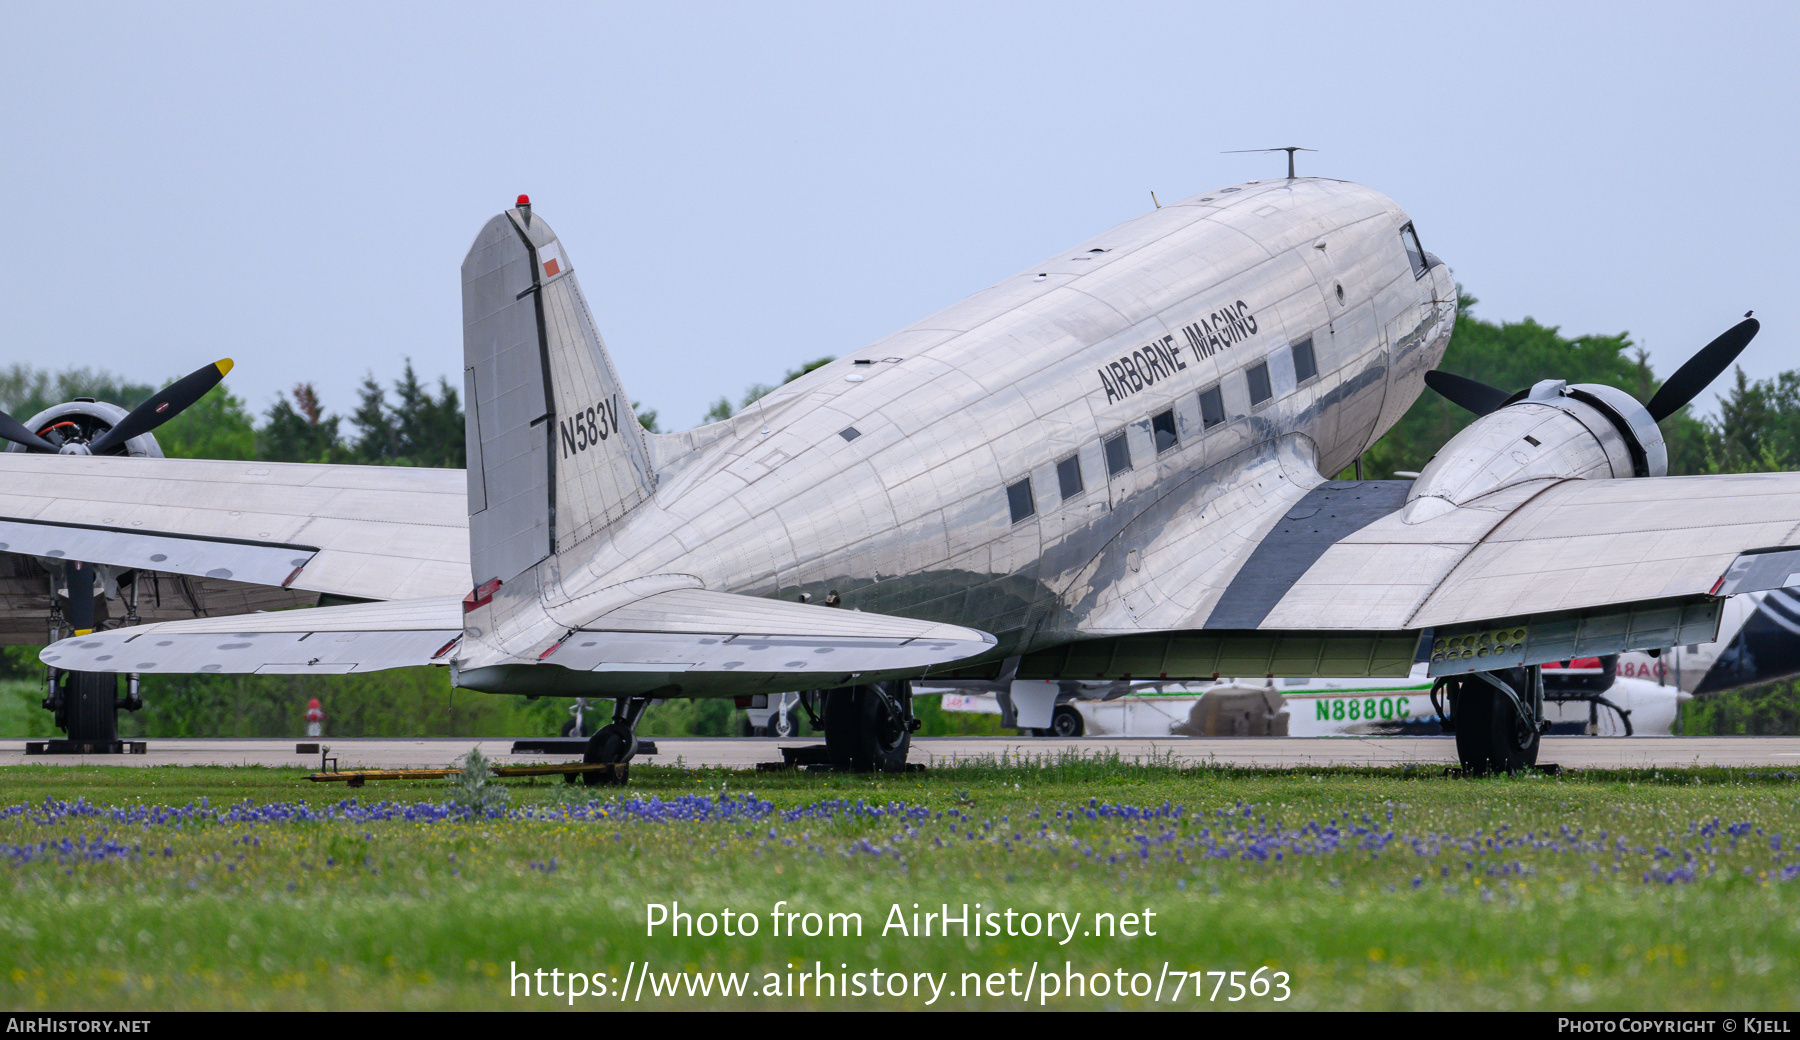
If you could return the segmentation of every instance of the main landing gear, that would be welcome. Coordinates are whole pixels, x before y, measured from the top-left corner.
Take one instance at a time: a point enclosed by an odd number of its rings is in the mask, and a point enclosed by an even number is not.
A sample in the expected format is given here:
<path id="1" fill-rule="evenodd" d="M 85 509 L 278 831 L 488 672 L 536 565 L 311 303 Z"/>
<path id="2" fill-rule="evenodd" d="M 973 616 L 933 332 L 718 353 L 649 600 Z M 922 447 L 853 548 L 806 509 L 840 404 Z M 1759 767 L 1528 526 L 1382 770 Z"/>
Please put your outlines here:
<path id="1" fill-rule="evenodd" d="M 67 734 L 66 740 L 50 742 L 81 753 L 117 750 L 117 713 L 120 709 L 135 711 L 141 707 L 136 674 L 130 675 L 125 698 L 119 696 L 119 673 L 66 671 L 52 668 L 48 674 L 47 693 L 41 705 L 54 714 L 55 724 Z M 91 564 L 69 561 L 56 564 L 50 576 L 50 642 L 68 635 L 83 635 L 100 627 L 96 599 L 101 593 L 97 587 L 97 568 Z M 127 624 L 136 623 L 136 578 L 132 577 Z"/>
<path id="2" fill-rule="evenodd" d="M 582 774 L 585 783 L 590 786 L 623 785 L 629 781 L 629 761 L 635 756 L 638 746 L 635 729 L 651 699 L 646 697 L 616 699 L 612 722 L 596 731 L 588 740 L 584 755 L 584 763 L 607 765 L 611 769 L 590 771 Z"/>
<path id="3" fill-rule="evenodd" d="M 1537 760 L 1541 735 L 1548 727 L 1543 711 L 1544 689 L 1540 668 L 1532 667 L 1440 677 L 1430 693 L 1446 730 L 1454 731 L 1461 766 L 1467 776 L 1517 772 L 1534 767 Z M 1440 700 L 1440 694 L 1448 697 L 1447 708 Z"/>
<path id="4" fill-rule="evenodd" d="M 921 724 L 911 711 L 911 685 L 906 680 L 833 689 L 826 692 L 824 717 L 827 757 L 835 770 L 850 772 L 899 772 L 905 770 L 911 735 Z"/>

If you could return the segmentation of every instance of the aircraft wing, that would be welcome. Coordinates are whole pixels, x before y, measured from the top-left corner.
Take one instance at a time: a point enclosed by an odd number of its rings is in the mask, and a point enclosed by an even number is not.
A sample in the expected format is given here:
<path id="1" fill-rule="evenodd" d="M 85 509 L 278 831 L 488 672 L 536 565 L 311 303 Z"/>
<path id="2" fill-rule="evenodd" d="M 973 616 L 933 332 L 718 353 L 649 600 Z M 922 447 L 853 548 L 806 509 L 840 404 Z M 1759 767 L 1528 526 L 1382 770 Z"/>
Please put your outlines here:
<path id="1" fill-rule="evenodd" d="M 17 453 L 0 451 L 0 551 L 376 600 L 411 599 L 465 593 L 469 586 L 466 477 L 461 470 Z"/>
<path id="2" fill-rule="evenodd" d="M 1793 554 L 1775 552 L 1765 563 L 1785 568 L 1761 578 L 1749 569 L 1756 556 L 1800 544 L 1800 473 L 1747 474 L 1626 479 L 1537 481 L 1499 491 L 1432 519 L 1408 525 L 1399 511 L 1390 512 L 1326 547 L 1256 627 L 1313 627 L 1333 616 L 1371 627 L 1426 628 L 1660 600 L 1730 594 L 1781 586 L 1800 566 Z M 1749 554 L 1737 574 L 1730 574 L 1742 555 Z"/>
<path id="3" fill-rule="evenodd" d="M 547 652 L 530 654 L 531 660 L 561 667 L 542 671 L 605 672 L 607 683 L 632 685 L 640 677 L 699 673 L 835 673 L 917 668 L 970 656 L 992 648 L 994 637 L 970 629 L 879 614 L 804 605 L 692 588 L 619 596 L 611 609 L 567 634 Z M 397 602 L 372 603 L 167 622 L 99 632 L 62 640 L 41 652 L 43 662 L 62 669 L 151 673 L 208 672 L 282 674 L 361 672 L 440 663 L 466 655 L 456 645 L 464 636 L 463 600 L 453 596 Z M 504 658 L 474 664 L 506 663 Z"/>
<path id="4" fill-rule="evenodd" d="M 1020 671 L 1030 677 L 1190 674 L 1307 674 L 1308 660 L 1329 660 L 1346 674 L 1402 674 L 1425 631 L 1434 637 L 1427 651 L 1434 675 L 1713 639 L 1721 596 L 1800 583 L 1800 472 L 1596 480 L 1548 479 L 1513 485 L 1417 523 L 1405 522 L 1407 481 L 1303 483 L 1275 457 L 1248 465 L 1233 484 L 1239 497 L 1260 486 L 1233 514 L 1230 493 L 1202 512 L 1179 500 L 1154 507 L 1122 535 L 1140 564 L 1112 587 L 1094 592 L 1094 608 L 1079 626 L 1083 635 L 1137 638 L 1129 647 L 1117 639 L 1052 651 Z M 1151 634 L 1175 637 L 1158 649 L 1144 641 Z M 1220 528 L 1240 534 L 1234 543 L 1220 539 Z"/>

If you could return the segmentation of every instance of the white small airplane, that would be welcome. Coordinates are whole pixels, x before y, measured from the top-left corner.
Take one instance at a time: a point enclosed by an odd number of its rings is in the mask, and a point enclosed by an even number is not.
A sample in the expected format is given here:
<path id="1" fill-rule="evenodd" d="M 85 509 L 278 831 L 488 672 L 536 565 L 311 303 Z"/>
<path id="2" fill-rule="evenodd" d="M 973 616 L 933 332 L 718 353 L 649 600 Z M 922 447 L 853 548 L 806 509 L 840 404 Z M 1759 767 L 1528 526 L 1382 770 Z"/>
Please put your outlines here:
<path id="1" fill-rule="evenodd" d="M 956 683 L 938 687 L 946 711 L 999 715 L 1004 723 L 1038 736 L 1374 735 L 1379 734 L 1432 735 L 1442 733 L 1441 701 L 1431 698 L 1433 683 L 1425 667 L 1417 665 L 1405 680 L 1324 678 L 1228 679 L 1204 684 L 1061 682 L 1051 716 L 1020 719 L 1020 710 L 1000 684 Z M 1679 704 L 1701 696 L 1800 675 L 1800 596 L 1785 588 L 1734 596 L 1723 605 L 1719 638 L 1711 642 L 1545 664 L 1542 668 L 1546 691 L 1545 716 L 1554 732 L 1611 736 L 1674 734 Z M 1201 698 L 1209 693 L 1230 704 L 1201 706 Z"/>
<path id="2" fill-rule="evenodd" d="M 1003 683 L 962 682 L 936 686 L 946 711 L 1000 715 L 1004 725 L 1038 736 L 1376 735 L 1381 734 L 1432 735 L 1442 733 L 1441 699 L 1434 705 L 1429 670 L 1417 664 L 1407 679 L 1287 678 L 1224 679 L 1204 684 L 1060 682 L 1049 717 L 1040 704 L 1015 705 Z M 1718 639 L 1705 643 L 1548 663 L 1542 667 L 1549 732 L 1618 736 L 1674 734 L 1679 705 L 1691 698 L 1800 675 L 1800 597 L 1786 588 L 1731 597 L 1723 606 Z M 1201 698 L 1210 692 L 1216 701 L 1202 708 Z"/>
<path id="3" fill-rule="evenodd" d="M 1002 724 L 1039 737 L 1119 736 L 1140 737 L 1267 736 L 1320 737 L 1386 735 L 1432 736 L 1446 733 L 1443 697 L 1433 697 L 1434 681 L 1421 664 L 1406 679 L 1283 678 L 1232 678 L 1204 684 L 1133 683 L 1119 686 L 1064 684 L 1050 715 L 1030 715 L 1013 702 L 1009 691 L 982 690 L 968 683 L 940 689 L 945 711 L 998 715 Z M 1675 686 L 1638 678 L 1606 678 L 1599 660 L 1574 662 L 1575 668 L 1544 665 L 1546 732 L 1608 736 L 1659 735 L 1673 733 L 1678 705 L 1694 695 Z M 915 695 L 927 694 L 927 687 L 916 687 Z"/>
<path id="4" fill-rule="evenodd" d="M 1540 664 L 1715 639 L 1726 596 L 1781 587 L 1800 567 L 1800 473 L 1669 478 L 1658 422 L 1694 397 L 1748 345 L 1757 323 L 1744 320 L 1689 360 L 1646 405 L 1615 388 L 1546 379 L 1515 394 L 1436 371 L 1456 316 L 1455 285 L 1397 204 L 1359 184 L 1293 176 L 1220 188 L 1141 215 L 789 384 L 728 420 L 676 435 L 648 435 L 639 427 L 577 283 L 568 251 L 524 197 L 481 229 L 462 266 L 468 472 L 113 457 L 120 435 L 71 436 L 55 447 L 0 423 L 19 451 L 0 454 L 0 550 L 37 567 L 60 635 L 41 659 L 63 675 L 64 716 L 110 737 L 114 687 L 79 677 L 159 672 L 328 673 L 443 664 L 460 686 L 494 693 L 615 698 L 614 720 L 589 739 L 588 761 L 623 766 L 636 752 L 635 725 L 650 700 L 823 690 L 829 754 L 842 768 L 901 768 L 914 727 L 913 680 L 1007 680 L 1015 700 L 1053 700 L 1056 680 L 1203 681 L 1222 675 L 1406 677 L 1418 662 L 1440 683 L 1464 765 L 1474 773 L 1528 767 L 1548 719 Z M 1411 482 L 1334 480 L 1429 387 L 1481 414 Z M 134 626 L 144 588 L 191 617 Z M 250 598 L 342 604 L 233 615 Z"/>

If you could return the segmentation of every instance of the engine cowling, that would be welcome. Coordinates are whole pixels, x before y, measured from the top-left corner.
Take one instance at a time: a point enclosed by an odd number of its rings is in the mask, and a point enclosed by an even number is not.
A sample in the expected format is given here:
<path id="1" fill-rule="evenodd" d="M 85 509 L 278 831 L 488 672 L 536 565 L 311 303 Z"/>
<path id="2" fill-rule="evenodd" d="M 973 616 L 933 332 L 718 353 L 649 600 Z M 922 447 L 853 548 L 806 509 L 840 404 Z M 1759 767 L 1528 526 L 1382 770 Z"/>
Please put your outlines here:
<path id="1" fill-rule="evenodd" d="M 92 442 L 121 422 L 130 413 L 118 405 L 93 399 L 78 399 L 51 406 L 23 423 L 29 430 L 42 436 L 54 434 L 64 443 L 64 451 L 70 450 L 66 445 L 85 445 Z M 152 433 L 146 432 L 128 439 L 106 454 L 161 458 L 163 453 Z M 26 446 L 16 443 L 7 443 L 6 450 L 14 452 L 29 451 Z"/>
<path id="2" fill-rule="evenodd" d="M 1648 409 L 1622 390 L 1599 384 L 1568 384 L 1560 380 L 1545 380 L 1534 385 L 1524 396 L 1480 417 L 1452 438 L 1422 470 L 1409 493 L 1402 519 L 1411 524 L 1426 521 L 1495 491 L 1530 481 L 1552 479 L 1596 479 L 1667 475 L 1667 447 Z"/>

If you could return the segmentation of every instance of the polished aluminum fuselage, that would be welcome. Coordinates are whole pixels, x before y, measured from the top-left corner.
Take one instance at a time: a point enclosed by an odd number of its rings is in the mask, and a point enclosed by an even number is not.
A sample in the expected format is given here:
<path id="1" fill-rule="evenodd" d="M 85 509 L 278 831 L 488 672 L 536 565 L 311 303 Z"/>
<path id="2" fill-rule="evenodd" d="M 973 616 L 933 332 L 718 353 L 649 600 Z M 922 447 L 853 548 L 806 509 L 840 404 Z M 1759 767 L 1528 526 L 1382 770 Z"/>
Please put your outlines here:
<path id="1" fill-rule="evenodd" d="M 1455 310 L 1454 284 L 1435 259 L 1422 274 L 1401 243 L 1407 216 L 1385 196 L 1357 185 L 1317 178 L 1245 183 L 1167 206 L 1121 225 L 777 390 L 725 422 L 650 439 L 655 493 L 626 516 L 538 565 L 535 586 L 543 611 L 525 610 L 493 637 L 522 661 L 578 623 L 582 596 L 640 575 L 692 574 L 708 588 L 944 621 L 994 633 L 999 657 L 1132 626 L 1171 628 L 1175 597 L 1159 596 L 1139 552 L 1187 510 L 1217 513 L 1219 569 L 1228 574 L 1278 517 L 1253 508 L 1269 479 L 1316 483 L 1348 466 L 1410 406 L 1446 347 Z M 1203 422 L 1202 395 L 1216 386 L 1223 421 Z M 1253 402 L 1251 368 L 1266 363 L 1268 399 Z M 1311 341 L 1314 375 L 1295 359 L 1294 344 Z M 1078 460 L 1080 491 L 1066 484 L 1070 458 Z M 1108 455 L 1105 443 L 1123 433 L 1126 451 Z"/>

